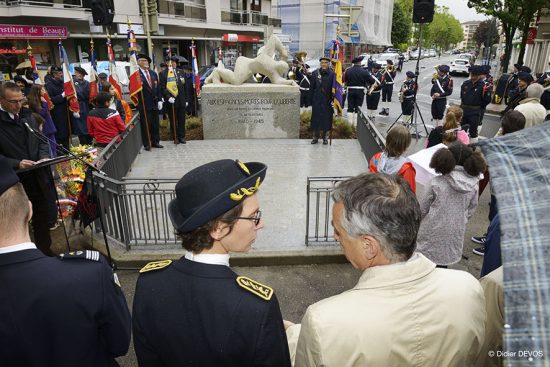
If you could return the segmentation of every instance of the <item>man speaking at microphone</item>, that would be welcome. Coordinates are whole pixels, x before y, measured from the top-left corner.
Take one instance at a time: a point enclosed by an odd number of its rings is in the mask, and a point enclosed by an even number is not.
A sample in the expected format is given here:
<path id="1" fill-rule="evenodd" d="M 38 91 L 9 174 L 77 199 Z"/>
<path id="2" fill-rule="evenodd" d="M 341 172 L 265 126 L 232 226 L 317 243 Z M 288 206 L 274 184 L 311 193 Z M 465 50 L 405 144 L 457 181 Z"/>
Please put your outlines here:
<path id="1" fill-rule="evenodd" d="M 39 127 L 30 110 L 22 107 L 24 97 L 20 87 L 10 81 L 0 84 L 0 155 L 5 157 L 14 170 L 21 170 L 31 168 L 41 160 L 50 158 L 48 141 L 39 139 L 29 128 L 39 132 Z M 55 188 L 47 167 L 17 173 L 32 204 L 33 213 L 32 220 L 32 225 L 35 245 L 45 254 L 49 256 L 54 255 L 50 249 L 51 241 L 49 229 L 54 225 L 57 219 L 57 209 L 55 201 Z"/>

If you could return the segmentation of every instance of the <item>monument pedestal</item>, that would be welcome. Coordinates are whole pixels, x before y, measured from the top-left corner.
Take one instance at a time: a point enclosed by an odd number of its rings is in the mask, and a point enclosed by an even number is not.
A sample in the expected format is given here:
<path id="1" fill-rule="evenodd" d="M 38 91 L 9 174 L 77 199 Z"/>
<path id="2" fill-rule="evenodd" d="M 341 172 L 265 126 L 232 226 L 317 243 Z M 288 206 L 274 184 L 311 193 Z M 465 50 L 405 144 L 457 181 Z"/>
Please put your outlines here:
<path id="1" fill-rule="evenodd" d="M 238 139 L 299 138 L 300 122 L 300 92 L 298 86 L 291 86 L 268 84 L 250 84 L 239 85 L 217 84 L 209 84 L 204 86 L 201 92 L 202 106 L 202 115 L 204 139 Z"/>

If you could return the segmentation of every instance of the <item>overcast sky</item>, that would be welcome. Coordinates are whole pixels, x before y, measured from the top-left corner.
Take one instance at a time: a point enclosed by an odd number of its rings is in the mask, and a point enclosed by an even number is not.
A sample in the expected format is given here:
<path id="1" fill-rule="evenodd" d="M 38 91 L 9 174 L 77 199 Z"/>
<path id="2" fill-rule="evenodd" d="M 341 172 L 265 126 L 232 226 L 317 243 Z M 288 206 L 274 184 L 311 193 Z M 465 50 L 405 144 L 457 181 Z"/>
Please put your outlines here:
<path id="1" fill-rule="evenodd" d="M 436 5 L 441 6 L 446 6 L 450 9 L 450 13 L 456 17 L 461 23 L 464 22 L 474 20 L 482 20 L 486 19 L 486 15 L 482 14 L 478 14 L 475 9 L 468 8 L 467 4 L 468 0 L 435 0 Z"/>

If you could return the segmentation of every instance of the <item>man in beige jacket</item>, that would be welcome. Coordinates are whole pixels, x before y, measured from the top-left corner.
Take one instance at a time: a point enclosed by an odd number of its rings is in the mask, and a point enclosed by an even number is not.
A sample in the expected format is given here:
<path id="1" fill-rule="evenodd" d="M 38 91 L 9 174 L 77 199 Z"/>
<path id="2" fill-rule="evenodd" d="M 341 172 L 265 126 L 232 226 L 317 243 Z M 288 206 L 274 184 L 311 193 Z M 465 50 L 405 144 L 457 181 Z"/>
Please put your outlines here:
<path id="1" fill-rule="evenodd" d="M 466 272 L 439 268 L 421 254 L 415 252 L 417 231 L 420 223 L 420 207 L 414 194 L 403 179 L 391 175 L 366 173 L 339 183 L 334 192 L 333 223 L 335 238 L 340 242 L 346 257 L 354 267 L 364 271 L 358 283 L 353 289 L 311 305 L 307 310 L 301 325 L 287 325 L 287 335 L 294 365 L 298 367 L 309 366 L 343 367 L 354 366 L 466 366 L 474 363 L 483 342 L 486 315 L 483 291 L 477 280 Z"/>

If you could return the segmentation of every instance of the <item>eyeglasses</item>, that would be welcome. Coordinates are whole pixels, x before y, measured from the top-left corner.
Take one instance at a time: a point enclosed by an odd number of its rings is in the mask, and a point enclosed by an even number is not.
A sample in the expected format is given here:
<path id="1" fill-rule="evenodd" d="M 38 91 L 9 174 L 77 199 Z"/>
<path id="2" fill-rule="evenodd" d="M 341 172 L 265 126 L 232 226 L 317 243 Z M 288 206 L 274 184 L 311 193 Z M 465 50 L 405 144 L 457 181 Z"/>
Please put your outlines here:
<path id="1" fill-rule="evenodd" d="M 9 100 L 3 97 L 1 98 L 3 99 L 7 102 L 11 104 L 22 104 L 25 100 L 26 99 L 13 100 Z"/>
<path id="2" fill-rule="evenodd" d="M 261 220 L 261 216 L 262 214 L 261 210 L 258 210 L 253 217 L 237 217 L 234 219 L 239 219 L 250 220 L 254 221 L 255 226 L 258 226 Z"/>

